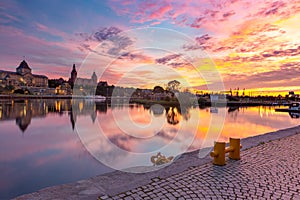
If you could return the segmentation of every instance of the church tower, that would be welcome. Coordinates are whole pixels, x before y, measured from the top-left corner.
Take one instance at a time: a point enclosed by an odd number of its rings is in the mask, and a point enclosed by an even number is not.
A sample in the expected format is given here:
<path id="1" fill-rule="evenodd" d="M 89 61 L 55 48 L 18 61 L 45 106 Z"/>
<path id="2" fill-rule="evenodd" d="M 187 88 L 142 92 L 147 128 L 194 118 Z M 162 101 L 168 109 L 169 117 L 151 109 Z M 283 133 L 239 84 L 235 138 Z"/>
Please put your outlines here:
<path id="1" fill-rule="evenodd" d="M 97 76 L 95 72 L 93 72 L 92 77 L 91 77 L 94 84 L 97 84 Z"/>
<path id="2" fill-rule="evenodd" d="M 77 72 L 75 66 L 75 64 L 73 64 L 73 70 L 71 72 L 71 76 L 70 81 L 71 87 L 73 87 L 76 79 L 77 77 Z"/>

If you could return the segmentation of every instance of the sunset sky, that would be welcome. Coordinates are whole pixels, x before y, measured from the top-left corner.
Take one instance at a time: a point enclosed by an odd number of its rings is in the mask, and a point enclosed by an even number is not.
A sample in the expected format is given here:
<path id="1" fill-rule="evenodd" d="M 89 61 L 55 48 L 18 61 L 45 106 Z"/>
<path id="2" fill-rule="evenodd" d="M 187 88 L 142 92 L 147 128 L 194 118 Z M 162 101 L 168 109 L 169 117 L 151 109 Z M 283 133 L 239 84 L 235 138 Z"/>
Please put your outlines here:
<path id="1" fill-rule="evenodd" d="M 1 0 L 0 5 L 0 69 L 14 71 L 24 57 L 32 69 L 33 73 L 46 75 L 50 78 L 69 78 L 73 62 L 78 67 L 80 77 L 89 77 L 95 70 L 99 78 L 113 84 L 147 88 L 153 88 L 154 84 L 164 85 L 168 81 L 174 79 L 180 80 L 184 86 L 199 89 L 206 88 L 206 84 L 214 85 L 214 79 L 204 81 L 195 71 L 186 58 L 190 55 L 206 55 L 210 62 L 220 73 L 226 89 L 237 88 L 255 91 L 300 91 L 300 33 L 299 29 L 300 9 L 300 0 L 290 0 L 266 1 L 260 0 L 198 0 L 174 1 L 170 0 L 160 1 L 115 0 L 109 1 L 91 0 L 87 1 L 75 0 L 53 0 L 49 1 L 43 0 Z M 155 27 L 164 28 L 153 31 Z M 141 32 L 135 28 L 144 28 Z M 188 36 L 193 42 L 186 40 Z M 160 44 L 155 48 L 155 42 Z"/>

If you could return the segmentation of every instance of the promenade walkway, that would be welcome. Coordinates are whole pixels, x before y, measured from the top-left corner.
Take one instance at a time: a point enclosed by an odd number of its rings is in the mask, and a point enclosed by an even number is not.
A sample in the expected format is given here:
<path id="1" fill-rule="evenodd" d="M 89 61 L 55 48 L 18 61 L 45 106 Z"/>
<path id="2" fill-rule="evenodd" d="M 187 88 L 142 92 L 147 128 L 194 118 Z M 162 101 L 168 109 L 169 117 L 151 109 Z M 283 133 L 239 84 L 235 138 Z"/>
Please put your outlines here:
<path id="1" fill-rule="evenodd" d="M 239 161 L 227 160 L 226 166 L 213 166 L 212 159 L 208 156 L 199 160 L 197 152 L 188 153 L 183 155 L 172 164 L 158 171 L 140 174 L 136 174 L 121 172 L 113 172 L 73 183 L 46 188 L 36 192 L 18 197 L 16 199 L 116 199 L 224 199 L 291 199 L 300 200 L 300 126 L 250 138 L 242 139 L 243 150 Z"/>
<path id="2" fill-rule="evenodd" d="M 242 152 L 240 161 L 232 161 L 228 160 L 226 166 L 215 166 L 209 163 L 190 169 L 178 174 L 162 179 L 156 178 L 150 183 L 122 193 L 112 197 L 104 196 L 98 199 L 192 199 L 285 199 L 300 199 L 300 133 L 296 135 L 262 144 Z"/>

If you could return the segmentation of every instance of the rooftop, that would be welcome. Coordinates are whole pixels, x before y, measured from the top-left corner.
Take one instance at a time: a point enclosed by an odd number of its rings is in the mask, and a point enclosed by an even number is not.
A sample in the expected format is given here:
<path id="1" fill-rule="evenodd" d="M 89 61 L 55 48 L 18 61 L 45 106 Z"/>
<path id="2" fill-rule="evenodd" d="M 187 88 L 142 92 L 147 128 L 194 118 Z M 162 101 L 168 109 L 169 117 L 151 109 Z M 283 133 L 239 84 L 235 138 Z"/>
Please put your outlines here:
<path id="1" fill-rule="evenodd" d="M 31 71 L 31 69 L 25 60 L 23 60 L 20 64 L 18 68 L 17 69 L 23 68 L 30 69 Z"/>

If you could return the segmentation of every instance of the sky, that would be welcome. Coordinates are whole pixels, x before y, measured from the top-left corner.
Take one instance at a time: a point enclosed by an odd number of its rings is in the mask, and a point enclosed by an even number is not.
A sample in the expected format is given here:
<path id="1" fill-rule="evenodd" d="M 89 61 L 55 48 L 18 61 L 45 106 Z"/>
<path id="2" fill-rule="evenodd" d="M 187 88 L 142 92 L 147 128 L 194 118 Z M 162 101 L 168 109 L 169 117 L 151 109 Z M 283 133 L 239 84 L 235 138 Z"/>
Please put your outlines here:
<path id="1" fill-rule="evenodd" d="M 1 0 L 0 5 L 0 69 L 14 71 L 24 57 L 35 74 L 43 74 L 51 78 L 61 78 L 68 79 L 74 62 L 81 77 L 90 77 L 95 70 L 100 80 L 107 81 L 111 84 L 144 88 L 152 88 L 156 85 L 166 86 L 167 82 L 174 79 L 179 80 L 184 88 L 195 89 L 225 88 L 226 90 L 239 88 L 263 94 L 274 92 L 300 91 L 300 33 L 299 29 L 300 9 L 300 0 L 254 0 L 190 0 L 182 1 L 166 0 L 162 1 L 114 0 L 109 1 L 87 0 L 54 0 L 50 1 L 42 0 Z"/>

